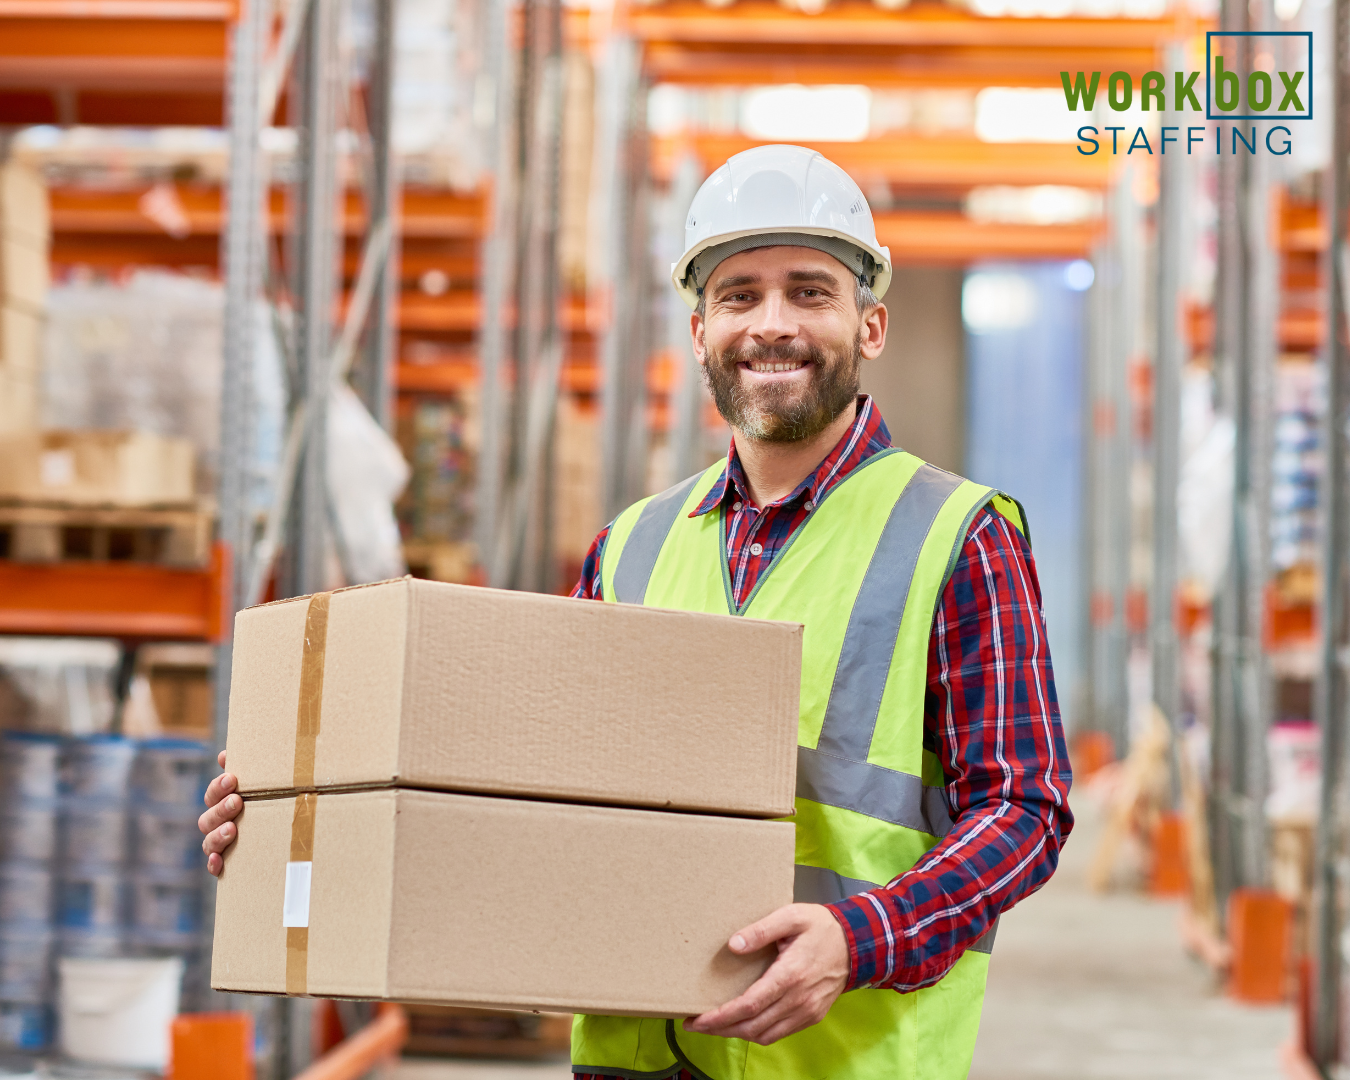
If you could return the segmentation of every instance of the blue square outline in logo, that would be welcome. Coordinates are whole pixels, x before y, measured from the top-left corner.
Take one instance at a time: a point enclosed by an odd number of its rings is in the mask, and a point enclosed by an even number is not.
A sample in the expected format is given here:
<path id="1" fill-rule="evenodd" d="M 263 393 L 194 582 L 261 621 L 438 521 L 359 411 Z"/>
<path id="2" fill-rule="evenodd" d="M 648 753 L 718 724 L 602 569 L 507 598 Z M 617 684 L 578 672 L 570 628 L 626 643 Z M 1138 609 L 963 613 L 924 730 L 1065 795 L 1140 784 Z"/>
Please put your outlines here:
<path id="1" fill-rule="evenodd" d="M 1206 50 L 1205 115 L 1207 120 L 1312 120 L 1313 113 L 1313 33 L 1309 31 L 1206 31 Z M 1213 61 L 1212 54 L 1212 41 L 1213 37 L 1303 37 L 1307 39 L 1307 113 L 1295 115 L 1262 113 L 1256 114 L 1214 114 L 1212 102 L 1213 91 L 1212 82 Z"/>

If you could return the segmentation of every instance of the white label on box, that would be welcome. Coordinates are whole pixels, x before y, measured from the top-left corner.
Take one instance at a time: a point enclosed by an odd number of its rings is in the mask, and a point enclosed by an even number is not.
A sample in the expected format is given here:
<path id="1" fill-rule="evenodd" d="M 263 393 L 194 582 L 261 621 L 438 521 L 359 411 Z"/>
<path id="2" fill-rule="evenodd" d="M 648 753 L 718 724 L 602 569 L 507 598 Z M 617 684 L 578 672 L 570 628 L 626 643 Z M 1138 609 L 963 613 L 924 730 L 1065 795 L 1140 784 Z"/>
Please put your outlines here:
<path id="1" fill-rule="evenodd" d="M 72 485 L 75 480 L 75 456 L 71 450 L 49 450 L 41 453 L 39 459 L 40 484 L 45 487 L 64 487 Z"/>
<path id="2" fill-rule="evenodd" d="M 312 861 L 288 862 L 286 866 L 285 891 L 283 905 L 283 928 L 307 928 L 309 924 L 310 898 L 312 870 Z"/>

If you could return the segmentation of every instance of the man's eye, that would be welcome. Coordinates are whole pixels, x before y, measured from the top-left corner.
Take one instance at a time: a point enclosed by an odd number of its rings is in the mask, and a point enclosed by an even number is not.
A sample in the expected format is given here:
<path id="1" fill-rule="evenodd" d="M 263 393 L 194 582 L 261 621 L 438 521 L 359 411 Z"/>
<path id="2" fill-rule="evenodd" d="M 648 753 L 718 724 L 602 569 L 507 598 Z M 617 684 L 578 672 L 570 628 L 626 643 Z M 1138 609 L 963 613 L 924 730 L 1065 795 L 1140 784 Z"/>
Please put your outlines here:
<path id="1" fill-rule="evenodd" d="M 820 294 L 819 290 L 811 289 L 807 289 L 803 291 L 802 295 L 809 298 L 815 298 L 822 294 Z"/>

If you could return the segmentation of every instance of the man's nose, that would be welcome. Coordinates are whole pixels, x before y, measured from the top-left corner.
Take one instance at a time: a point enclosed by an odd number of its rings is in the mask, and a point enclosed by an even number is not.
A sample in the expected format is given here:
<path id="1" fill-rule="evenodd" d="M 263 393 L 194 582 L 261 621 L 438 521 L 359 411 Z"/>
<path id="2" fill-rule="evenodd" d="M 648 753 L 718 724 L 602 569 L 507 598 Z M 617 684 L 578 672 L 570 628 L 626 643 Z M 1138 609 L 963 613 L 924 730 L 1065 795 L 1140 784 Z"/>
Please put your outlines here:
<path id="1" fill-rule="evenodd" d="M 759 344 L 769 346 L 786 343 L 797 336 L 798 328 L 782 293 L 777 291 L 769 291 L 755 310 L 755 316 L 749 329 L 750 336 Z"/>

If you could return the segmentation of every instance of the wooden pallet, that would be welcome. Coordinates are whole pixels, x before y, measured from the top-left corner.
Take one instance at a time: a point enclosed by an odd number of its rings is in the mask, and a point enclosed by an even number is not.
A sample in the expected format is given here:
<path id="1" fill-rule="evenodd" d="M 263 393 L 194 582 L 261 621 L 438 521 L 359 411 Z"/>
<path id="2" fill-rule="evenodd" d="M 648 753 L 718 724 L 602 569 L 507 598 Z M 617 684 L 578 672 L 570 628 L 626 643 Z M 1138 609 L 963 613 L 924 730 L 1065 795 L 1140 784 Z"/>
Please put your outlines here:
<path id="1" fill-rule="evenodd" d="M 0 502 L 0 557 L 28 563 L 50 563 L 81 560 L 133 562 L 182 567 L 199 567 L 209 562 L 214 516 L 210 510 L 197 507 L 150 508 L 80 507 L 55 504 Z"/>
<path id="2" fill-rule="evenodd" d="M 513 1059 L 538 1059 L 566 1054 L 570 1047 L 571 1015 L 559 1013 L 522 1013 L 422 1005 L 406 1005 L 410 1033 L 403 1053 L 411 1055 Z"/>

